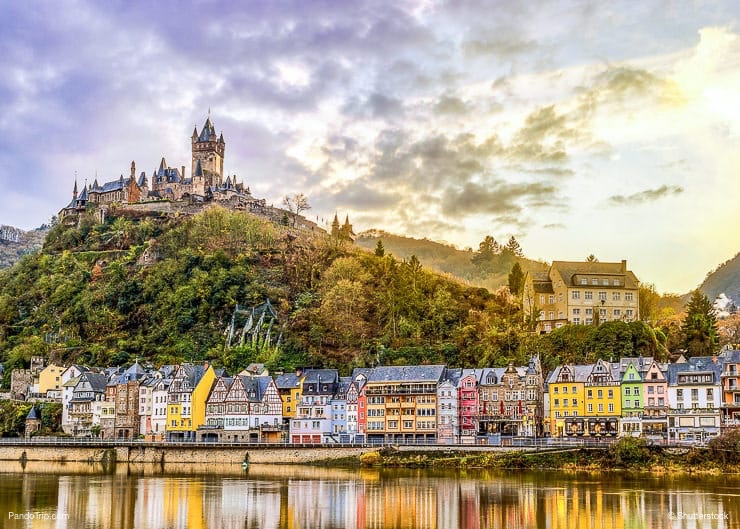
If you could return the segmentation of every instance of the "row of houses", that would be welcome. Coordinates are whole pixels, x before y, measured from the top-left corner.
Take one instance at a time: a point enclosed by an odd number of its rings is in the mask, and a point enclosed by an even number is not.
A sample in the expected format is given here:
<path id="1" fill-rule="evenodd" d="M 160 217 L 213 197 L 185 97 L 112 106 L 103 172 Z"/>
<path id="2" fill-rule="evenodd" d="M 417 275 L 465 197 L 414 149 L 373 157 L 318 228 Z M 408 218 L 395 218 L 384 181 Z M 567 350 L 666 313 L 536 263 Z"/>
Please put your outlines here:
<path id="1" fill-rule="evenodd" d="M 545 377 L 538 357 L 533 357 L 527 365 L 472 369 L 450 368 L 444 365 L 388 366 L 354 369 L 349 377 L 341 377 L 335 369 L 306 369 L 271 376 L 262 364 L 253 364 L 235 376 L 207 364 L 185 364 L 148 370 L 137 362 L 127 368 L 92 369 L 77 365 L 59 369 L 58 388 L 49 389 L 46 398 L 51 401 L 57 394 L 63 405 L 62 428 L 70 435 L 176 441 L 328 443 L 497 443 L 508 437 L 596 437 L 641 436 L 656 439 L 702 441 L 717 435 L 725 428 L 740 426 L 740 351 L 727 350 L 715 356 L 684 359 L 669 364 L 647 357 L 622 358 L 619 362 L 598 361 L 587 365 L 560 365 Z"/>

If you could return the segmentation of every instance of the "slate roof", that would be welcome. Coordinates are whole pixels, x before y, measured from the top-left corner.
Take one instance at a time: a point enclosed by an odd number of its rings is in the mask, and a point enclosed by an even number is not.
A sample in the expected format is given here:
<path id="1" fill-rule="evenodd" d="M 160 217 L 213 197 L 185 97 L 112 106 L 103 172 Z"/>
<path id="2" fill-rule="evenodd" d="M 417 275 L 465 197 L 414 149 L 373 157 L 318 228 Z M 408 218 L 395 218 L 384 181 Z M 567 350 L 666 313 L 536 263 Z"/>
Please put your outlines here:
<path id="1" fill-rule="evenodd" d="M 623 270 L 623 263 L 605 262 L 585 262 L 553 261 L 551 268 L 559 275 L 566 286 L 574 287 L 587 285 L 581 285 L 575 280 L 580 276 L 586 276 L 588 277 L 597 276 L 610 279 L 621 279 L 620 284 L 617 288 L 630 288 L 634 289 L 638 288 L 639 283 L 633 272 L 628 270 Z M 615 286 L 611 280 L 609 285 L 598 285 L 598 288 Z"/>
<path id="2" fill-rule="evenodd" d="M 243 375 L 239 377 L 247 393 L 247 397 L 250 402 L 261 402 L 265 393 L 271 382 L 272 378 L 268 376 L 259 376 L 257 377 Z"/>
<path id="3" fill-rule="evenodd" d="M 442 377 L 446 366 L 442 365 L 431 365 L 429 366 L 381 366 L 373 368 L 368 377 L 368 383 L 393 382 L 433 382 L 438 383 Z"/>
<path id="4" fill-rule="evenodd" d="M 723 366 L 721 361 L 714 362 L 712 356 L 705 356 L 703 357 L 694 357 L 690 358 L 684 363 L 676 363 L 668 365 L 668 370 L 666 377 L 669 385 L 677 385 L 678 375 L 686 373 L 713 373 L 713 380 L 710 384 L 715 385 L 719 383 Z M 697 385 L 705 385 L 709 383 L 691 383 Z"/>
<path id="5" fill-rule="evenodd" d="M 41 418 L 39 413 L 37 409 L 34 404 L 29 412 L 26 418 L 26 420 L 40 420 Z"/>
<path id="6" fill-rule="evenodd" d="M 279 390 L 286 390 L 296 388 L 300 386 L 300 377 L 293 373 L 286 373 L 275 376 L 275 383 Z"/>
<path id="7" fill-rule="evenodd" d="M 574 374 L 574 382 L 585 382 L 591 373 L 593 368 L 593 364 L 583 365 L 575 365 L 569 364 L 568 366 Z M 563 366 L 558 366 L 551 372 L 547 378 L 547 384 L 556 383 L 561 370 L 562 370 Z"/>

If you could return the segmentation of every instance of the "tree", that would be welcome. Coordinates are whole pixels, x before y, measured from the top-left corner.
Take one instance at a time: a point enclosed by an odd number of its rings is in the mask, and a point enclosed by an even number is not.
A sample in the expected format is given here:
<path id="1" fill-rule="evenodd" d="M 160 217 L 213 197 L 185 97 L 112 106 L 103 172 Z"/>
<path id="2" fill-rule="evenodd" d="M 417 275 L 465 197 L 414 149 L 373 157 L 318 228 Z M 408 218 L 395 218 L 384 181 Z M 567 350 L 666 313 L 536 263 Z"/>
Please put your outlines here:
<path id="1" fill-rule="evenodd" d="M 488 235 L 484 239 L 479 245 L 478 251 L 474 253 L 471 261 L 480 271 L 483 275 L 490 273 L 493 269 L 494 258 L 501 253 L 501 248 L 499 244 L 492 236 Z"/>
<path id="2" fill-rule="evenodd" d="M 524 278 L 524 274 L 519 263 L 517 261 L 513 266 L 509 274 L 508 279 L 509 289 L 513 295 L 517 296 L 521 293 L 523 285 Z"/>
<path id="3" fill-rule="evenodd" d="M 716 351 L 719 341 L 716 317 L 712 304 L 707 297 L 697 289 L 692 292 L 690 301 L 687 306 L 687 312 L 681 327 L 682 345 L 690 356 L 698 356 L 709 355 Z"/>
<path id="4" fill-rule="evenodd" d="M 586 262 L 592 263 L 599 262 L 598 258 L 593 254 L 591 254 L 586 258 Z"/>
<path id="5" fill-rule="evenodd" d="M 517 257 L 523 257 L 523 252 L 520 245 L 514 236 L 512 235 L 506 245 L 505 250 L 509 252 L 513 255 Z"/>
<path id="6" fill-rule="evenodd" d="M 295 227 L 297 221 L 297 217 L 304 211 L 310 210 L 311 206 L 309 205 L 308 198 L 302 193 L 297 193 L 291 197 L 287 195 L 283 198 L 283 204 L 291 214 L 293 221 L 292 226 Z"/>
<path id="7" fill-rule="evenodd" d="M 640 319 L 643 321 L 654 323 L 658 318 L 658 304 L 660 297 L 655 288 L 654 284 L 640 284 L 638 295 Z"/>
<path id="8" fill-rule="evenodd" d="M 385 254 L 384 246 L 382 242 L 383 241 L 379 239 L 376 244 L 375 250 L 374 254 L 378 257 L 383 257 Z"/>

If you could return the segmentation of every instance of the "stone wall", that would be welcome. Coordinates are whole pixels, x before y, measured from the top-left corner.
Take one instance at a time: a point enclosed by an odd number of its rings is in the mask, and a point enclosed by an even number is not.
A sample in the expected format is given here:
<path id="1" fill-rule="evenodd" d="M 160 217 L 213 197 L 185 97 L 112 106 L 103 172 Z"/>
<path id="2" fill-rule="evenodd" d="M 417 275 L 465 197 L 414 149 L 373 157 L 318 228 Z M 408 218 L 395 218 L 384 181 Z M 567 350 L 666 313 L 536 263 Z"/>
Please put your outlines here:
<path id="1" fill-rule="evenodd" d="M 174 464 L 201 463 L 240 464 L 246 459 L 251 463 L 288 464 L 298 464 L 354 457 L 375 449 L 356 447 L 346 447 L 328 448 L 324 447 L 308 448 L 289 447 L 267 448 L 253 448 L 248 446 L 221 448 L 203 446 L 183 447 L 167 447 L 157 446 L 73 447 L 22 445 L 18 446 L 0 446 L 0 461 L 31 461 L 109 463 L 113 452 L 117 463 L 161 463 Z"/>

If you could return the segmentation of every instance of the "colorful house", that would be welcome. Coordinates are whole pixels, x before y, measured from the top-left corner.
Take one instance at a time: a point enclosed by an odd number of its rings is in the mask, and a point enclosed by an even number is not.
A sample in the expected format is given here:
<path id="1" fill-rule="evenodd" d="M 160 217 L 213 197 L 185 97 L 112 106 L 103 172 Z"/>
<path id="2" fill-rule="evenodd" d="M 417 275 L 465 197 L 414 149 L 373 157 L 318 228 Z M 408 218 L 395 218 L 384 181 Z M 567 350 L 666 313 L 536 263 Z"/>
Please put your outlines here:
<path id="1" fill-rule="evenodd" d="M 584 383 L 584 404 L 583 419 L 578 418 L 571 421 L 571 428 L 575 427 L 576 435 L 601 436 L 616 436 L 619 432 L 619 420 L 621 416 L 621 404 L 622 400 L 618 370 L 613 372 L 611 363 L 599 359 L 592 367 Z"/>
<path id="2" fill-rule="evenodd" d="M 621 393 L 622 407 L 621 434 L 630 436 L 639 437 L 642 433 L 642 416 L 643 412 L 642 389 L 642 377 L 634 362 L 634 359 L 630 359 L 625 364 L 619 364 L 624 367 L 621 372 Z"/>
<path id="3" fill-rule="evenodd" d="M 437 403 L 438 407 L 437 416 L 437 442 L 440 444 L 455 444 L 459 442 L 459 424 L 458 391 L 459 383 L 463 370 L 461 369 L 446 369 L 442 379 L 439 384 L 437 390 Z"/>
<path id="4" fill-rule="evenodd" d="M 547 385 L 549 397 L 549 412 L 545 417 L 545 429 L 552 437 L 571 436 L 581 436 L 586 433 L 585 424 L 583 420 L 585 413 L 585 382 L 593 369 L 593 365 L 579 365 L 568 364 L 556 367 L 547 379 Z"/>
<path id="5" fill-rule="evenodd" d="M 670 441 L 704 442 L 720 434 L 721 424 L 721 385 L 722 365 L 716 357 L 694 357 L 668 366 L 668 392 L 670 405 L 668 421 L 668 435 Z"/>
<path id="6" fill-rule="evenodd" d="M 306 372 L 302 384 L 302 392 L 300 404 L 295 417 L 290 421 L 290 438 L 292 443 L 309 444 L 314 444 L 339 441 L 333 435 L 331 425 L 331 414 L 330 401 L 336 392 L 339 384 L 338 372 L 333 369 L 311 369 Z"/>
<path id="7" fill-rule="evenodd" d="M 723 363 L 723 369 L 721 374 L 722 394 L 723 427 L 731 428 L 740 426 L 740 351 L 736 350 L 727 350 L 720 355 Z"/>
<path id="8" fill-rule="evenodd" d="M 205 424 L 205 414 L 206 400 L 216 377 L 214 369 L 207 363 L 203 365 L 183 364 L 176 371 L 168 391 L 166 437 L 168 441 L 195 441 L 197 428 Z"/>

